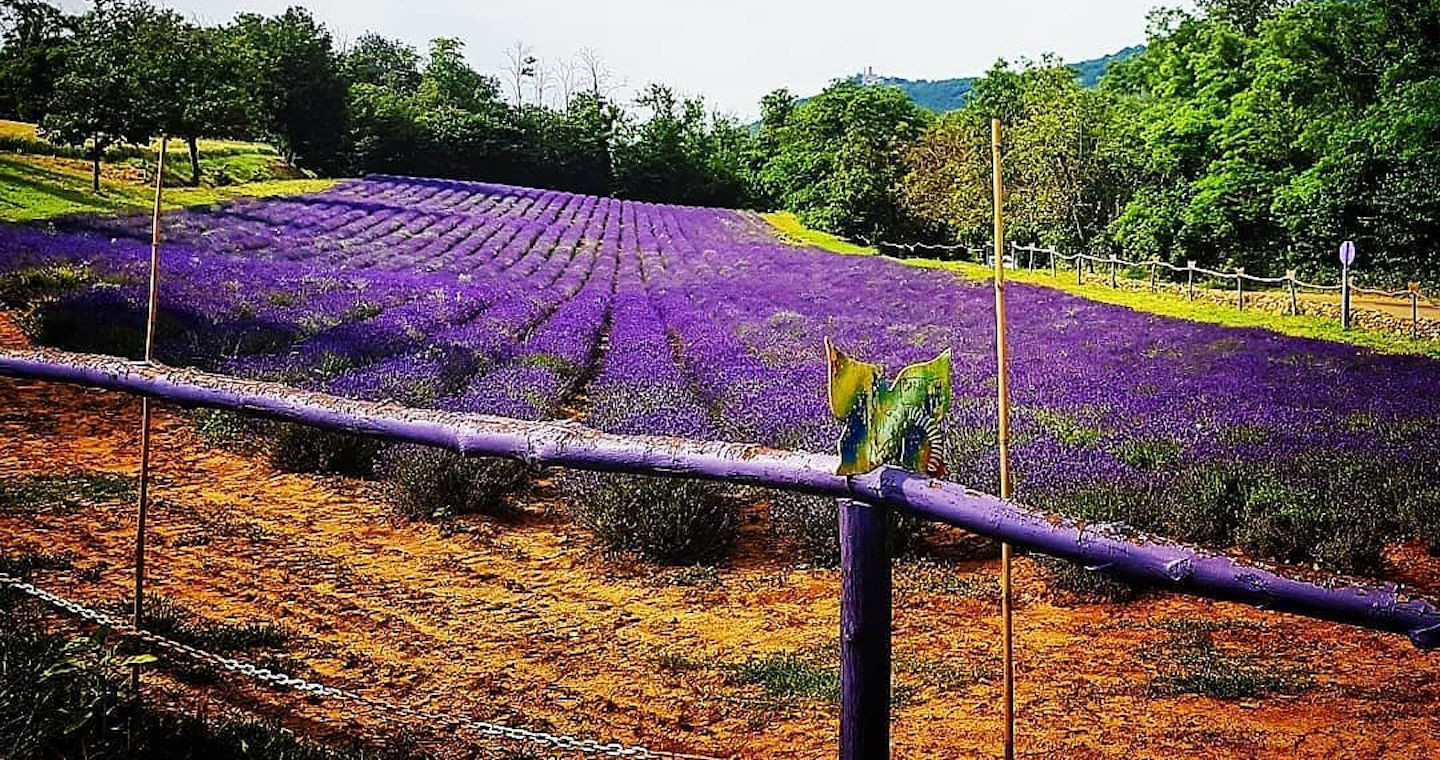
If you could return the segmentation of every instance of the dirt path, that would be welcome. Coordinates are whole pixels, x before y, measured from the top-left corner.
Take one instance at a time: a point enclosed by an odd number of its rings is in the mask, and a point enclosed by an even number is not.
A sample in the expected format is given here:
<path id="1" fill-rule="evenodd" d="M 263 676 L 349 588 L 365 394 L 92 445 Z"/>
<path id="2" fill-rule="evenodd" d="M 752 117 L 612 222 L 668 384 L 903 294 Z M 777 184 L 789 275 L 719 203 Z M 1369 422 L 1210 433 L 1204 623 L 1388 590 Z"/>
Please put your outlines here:
<path id="1" fill-rule="evenodd" d="M 712 571 L 654 568 L 599 554 L 553 499 L 534 498 L 523 520 L 509 525 L 475 518 L 441 526 L 395 522 L 376 484 L 276 473 L 261 457 L 205 447 L 184 415 L 162 410 L 158 417 L 150 588 L 212 622 L 277 622 L 294 634 L 288 650 L 302 674 L 409 706 L 659 748 L 747 758 L 831 758 L 837 709 L 825 699 L 775 695 L 736 679 L 739 665 L 787 654 L 834 668 L 839 582 L 834 571 L 794 567 L 773 544 L 760 515 L 753 515 L 731 566 Z M 1022 757 L 1409 758 L 1440 755 L 1440 656 L 1416 652 L 1403 638 L 1161 594 L 1127 605 L 1056 605 L 1033 563 L 1018 561 L 1018 731 Z M 899 758 L 956 758 L 998 755 L 998 624 L 993 561 L 902 564 L 897 571 L 895 749 Z M 0 481 L 27 474 L 134 473 L 139 402 L 123 395 L 0 379 Z M 127 597 L 134 510 L 127 503 L 60 511 L 39 504 L 0 512 L 0 555 L 70 555 L 74 569 L 38 573 L 42 585 L 93 603 L 114 603 Z M 381 718 L 224 681 L 165 697 L 190 709 L 229 705 L 283 720 L 299 730 L 342 738 L 416 732 L 444 755 L 474 757 L 463 740 Z M 1309 684 L 1296 695 L 1230 701 L 1152 693 L 1157 676 L 1199 673 L 1224 662 Z M 1440 563 L 1402 549 L 1393 559 L 1411 583 L 1440 590 Z M 1217 647 L 1207 655 L 1190 645 L 1200 628 Z M 16 345 L 20 333 L 0 319 L 0 345 Z M 483 757 L 536 757 L 484 746 Z"/>
<path id="2" fill-rule="evenodd" d="M 1396 318 L 1408 321 L 1412 316 L 1412 306 L 1408 297 L 1402 298 L 1357 293 L 1352 295 L 1352 308 L 1363 309 L 1384 313 Z M 1337 293 L 1321 293 L 1310 292 L 1298 294 L 1300 299 L 1305 301 L 1337 305 L 1341 304 L 1341 295 Z M 1421 297 L 1418 304 L 1418 317 L 1422 320 L 1440 320 L 1440 306 Z"/>

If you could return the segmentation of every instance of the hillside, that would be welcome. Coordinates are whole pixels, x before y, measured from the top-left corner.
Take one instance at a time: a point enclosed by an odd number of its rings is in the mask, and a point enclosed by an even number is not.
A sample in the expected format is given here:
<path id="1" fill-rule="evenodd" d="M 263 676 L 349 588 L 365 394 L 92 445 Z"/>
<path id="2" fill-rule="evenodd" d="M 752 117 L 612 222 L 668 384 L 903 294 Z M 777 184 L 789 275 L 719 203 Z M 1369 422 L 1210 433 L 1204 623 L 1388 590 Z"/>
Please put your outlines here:
<path id="1" fill-rule="evenodd" d="M 856 74 L 849 78 L 858 82 L 869 81 L 880 84 L 899 87 L 918 104 L 938 114 L 962 108 L 977 76 L 937 80 L 913 80 L 896 77 L 886 77 L 870 78 L 863 74 Z M 1143 45 L 1135 45 L 1105 56 L 1070 65 L 1084 87 L 1095 87 L 1111 64 L 1137 55 L 1145 49 Z"/>
<path id="2" fill-rule="evenodd" d="M 66 214 L 144 210 L 153 204 L 153 177 L 159 142 L 144 146 L 123 146 L 107 151 L 101 170 L 101 194 L 91 191 L 91 164 L 77 148 L 52 144 L 38 137 L 34 124 L 0 119 L 0 221 L 14 222 L 40 220 Z M 285 165 L 271 145 L 235 141 L 200 140 L 201 184 L 193 187 L 190 164 L 183 145 L 171 143 L 166 166 L 166 205 L 172 208 L 212 203 L 241 196 L 263 196 L 321 191 L 333 184 L 333 180 L 303 178 L 301 173 Z"/>

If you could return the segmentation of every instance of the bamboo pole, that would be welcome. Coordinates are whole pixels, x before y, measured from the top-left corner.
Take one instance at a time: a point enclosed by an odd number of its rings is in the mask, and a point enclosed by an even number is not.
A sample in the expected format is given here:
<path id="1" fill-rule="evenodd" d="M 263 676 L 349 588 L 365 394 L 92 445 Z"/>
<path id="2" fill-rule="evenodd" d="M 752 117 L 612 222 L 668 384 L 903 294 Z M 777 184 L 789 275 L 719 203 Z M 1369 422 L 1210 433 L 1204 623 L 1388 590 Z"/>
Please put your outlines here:
<path id="1" fill-rule="evenodd" d="M 142 627 L 144 600 L 146 529 L 149 493 L 151 434 L 151 407 L 149 398 L 145 396 L 142 400 L 140 455 L 135 547 L 134 593 L 132 623 L 137 629 Z M 150 364 L 153 359 L 156 316 L 158 307 L 159 257 L 161 242 L 160 218 L 162 205 L 165 162 L 169 137 L 162 135 L 161 147 L 159 151 L 152 217 L 152 241 L 149 265 L 149 282 L 143 362 Z M 132 683 L 138 687 L 139 667 L 132 670 Z"/>
<path id="2" fill-rule="evenodd" d="M 1009 365 L 1005 300 L 1005 271 L 1002 253 L 1004 241 L 1001 121 L 997 118 L 992 120 L 993 205 L 994 209 L 996 333 L 998 408 L 998 442 L 999 446 L 1001 499 L 1008 501 L 1012 495 L 1009 461 L 1010 405 L 1009 394 Z M 1011 581 L 1012 546 L 1007 542 L 1002 544 L 1001 573 L 1000 577 L 1002 613 L 1004 760 L 1013 760 L 1015 751 L 1014 730 L 1014 694 L 1013 627 Z"/>

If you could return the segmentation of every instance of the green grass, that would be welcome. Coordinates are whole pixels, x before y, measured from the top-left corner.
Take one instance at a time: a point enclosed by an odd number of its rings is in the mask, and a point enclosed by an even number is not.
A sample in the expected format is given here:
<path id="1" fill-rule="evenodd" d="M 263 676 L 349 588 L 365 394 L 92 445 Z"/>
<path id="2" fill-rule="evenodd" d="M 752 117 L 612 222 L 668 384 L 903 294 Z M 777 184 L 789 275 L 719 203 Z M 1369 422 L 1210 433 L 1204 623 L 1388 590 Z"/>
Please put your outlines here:
<path id="1" fill-rule="evenodd" d="M 784 653 L 750 660 L 735 666 L 732 675 L 733 680 L 739 684 L 760 686 L 769 696 L 787 700 L 800 699 L 812 699 L 833 703 L 839 701 L 840 687 L 838 667 L 819 663 L 794 653 Z"/>
<path id="2" fill-rule="evenodd" d="M 102 180 L 102 194 L 91 193 L 89 171 L 25 155 L 0 154 L 0 221 L 17 222 L 40 220 L 74 213 L 101 213 L 149 209 L 153 202 L 153 189 L 145 185 Z M 169 209 L 216 203 L 239 197 L 263 197 L 321 192 L 334 185 L 334 180 L 317 179 L 275 180 L 216 187 L 166 188 L 165 207 Z M 188 165 L 181 170 L 188 175 Z"/>
<path id="3" fill-rule="evenodd" d="M 788 212 L 762 213 L 763 218 L 773 226 L 787 242 L 793 245 L 805 245 L 836 253 L 848 255 L 875 255 L 879 252 L 874 248 L 855 244 L 831 234 L 807 228 L 793 213 Z"/>
<path id="4" fill-rule="evenodd" d="M 1198 301 L 1192 302 L 1171 294 L 1113 289 L 1103 282 L 1092 281 L 1078 286 L 1071 276 L 1052 277 L 1043 271 L 1010 270 L 1006 275 L 1008 280 L 1051 287 L 1096 301 L 1163 316 L 1235 327 L 1261 328 L 1288 335 L 1349 344 L 1386 353 L 1417 354 L 1440 359 L 1440 342 L 1419 340 L 1358 329 L 1342 330 L 1338 322 L 1310 315 L 1293 315 L 1275 314 L 1253 309 L 1242 311 L 1230 306 Z M 990 280 L 994 273 L 987 267 L 969 262 L 946 262 L 930 259 L 905 259 L 904 263 L 921 267 L 945 269 L 958 272 L 972 279 Z"/>
<path id="5" fill-rule="evenodd" d="M 77 472 L 63 475 L 35 475 L 13 476 L 0 481 L 0 512 L 28 513 L 72 509 L 82 506 L 127 502 L 134 498 L 135 488 L 133 479 L 111 474 Z"/>

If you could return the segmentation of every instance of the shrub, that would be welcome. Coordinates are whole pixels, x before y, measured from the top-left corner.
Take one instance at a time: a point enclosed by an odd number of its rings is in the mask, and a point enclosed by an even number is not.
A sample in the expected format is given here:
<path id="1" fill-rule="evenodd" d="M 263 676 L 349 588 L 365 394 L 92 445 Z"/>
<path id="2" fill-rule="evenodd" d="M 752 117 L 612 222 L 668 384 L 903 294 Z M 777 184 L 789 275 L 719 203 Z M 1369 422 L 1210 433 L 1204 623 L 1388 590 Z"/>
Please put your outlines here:
<path id="1" fill-rule="evenodd" d="M 0 512 L 25 512 L 66 511 L 86 506 L 130 501 L 134 499 L 136 486 L 133 478 L 108 474 L 78 472 L 61 475 L 26 475 L 12 477 L 0 482 Z"/>
<path id="2" fill-rule="evenodd" d="M 830 567 L 837 566 L 840 561 L 839 526 L 838 505 L 836 499 L 792 492 L 775 491 L 771 498 L 771 518 L 776 531 L 795 540 L 806 560 L 818 565 Z M 922 522 L 918 519 L 895 510 L 889 510 L 889 523 L 888 542 L 891 556 L 899 556 L 909 551 L 915 542 Z"/>
<path id="3" fill-rule="evenodd" d="M 1254 481 L 1243 465 L 1227 463 L 1197 465 L 1180 474 L 1173 488 L 1164 488 L 1171 495 L 1157 498 L 1154 509 L 1158 529 L 1167 535 L 1182 541 L 1212 545 L 1227 546 L 1233 543 L 1235 529 Z"/>
<path id="4" fill-rule="evenodd" d="M 1426 488 L 1419 488 L 1405 495 L 1399 510 L 1400 515 L 1405 524 L 1405 528 L 1410 537 L 1424 544 L 1432 556 L 1440 556 L 1440 487 L 1433 486 Z"/>
<path id="5" fill-rule="evenodd" d="M 1383 568 L 1386 531 L 1370 503 L 1345 503 L 1320 484 L 1301 482 L 1285 484 L 1268 481 L 1255 484 L 1247 497 L 1236 536 L 1237 543 L 1248 552 L 1289 562 L 1309 562 L 1341 572 L 1377 574 Z"/>
<path id="6" fill-rule="evenodd" d="M 633 552 L 653 561 L 670 564 L 700 564 L 718 560 L 728 553 L 738 534 L 738 508 L 716 485 L 697 481 L 639 476 L 584 474 L 576 473 L 567 479 L 578 521 L 593 532 L 611 550 Z"/>
<path id="7" fill-rule="evenodd" d="M 795 653 L 781 653 L 762 658 L 752 659 L 733 667 L 732 680 L 739 684 L 760 686 L 769 695 L 785 699 L 814 699 L 832 703 L 840 701 L 840 681 L 838 668 Z"/>
<path id="8" fill-rule="evenodd" d="M 287 472 L 349 475 L 359 477 L 369 477 L 373 474 L 375 461 L 381 447 L 377 440 L 352 434 L 340 433 L 283 422 L 275 427 L 273 446 L 270 453 L 271 462 L 277 469 Z"/>
<path id="9" fill-rule="evenodd" d="M 1102 571 L 1088 569 L 1081 565 L 1062 559 L 1045 556 L 1035 556 L 1035 560 L 1045 575 L 1050 586 L 1072 596 L 1078 601 L 1086 603 L 1122 603 L 1134 600 L 1143 592 L 1143 585 L 1111 576 Z"/>
<path id="10" fill-rule="evenodd" d="M 1313 681 L 1302 672 L 1294 670 L 1276 670 L 1261 663 L 1227 654 L 1215 647 L 1211 631 L 1198 627 L 1177 632 L 1163 647 L 1155 648 L 1164 657 L 1171 660 L 1160 675 L 1151 680 L 1151 692 L 1161 694 L 1197 694 L 1223 700 L 1248 699 L 1274 694 L 1297 694 L 1313 687 Z"/>
<path id="11" fill-rule="evenodd" d="M 523 483 L 527 471 L 523 464 L 504 459 L 467 457 L 447 450 L 415 445 L 400 445 L 389 448 L 382 456 L 377 471 L 392 484 L 394 508 L 407 519 L 434 519 L 463 514 L 480 514 L 511 518 L 520 512 L 508 501 L 508 496 Z"/>

